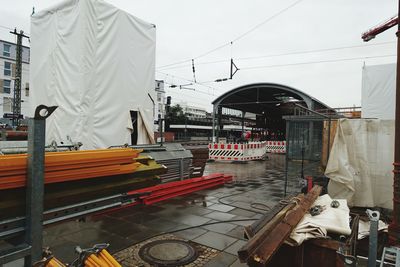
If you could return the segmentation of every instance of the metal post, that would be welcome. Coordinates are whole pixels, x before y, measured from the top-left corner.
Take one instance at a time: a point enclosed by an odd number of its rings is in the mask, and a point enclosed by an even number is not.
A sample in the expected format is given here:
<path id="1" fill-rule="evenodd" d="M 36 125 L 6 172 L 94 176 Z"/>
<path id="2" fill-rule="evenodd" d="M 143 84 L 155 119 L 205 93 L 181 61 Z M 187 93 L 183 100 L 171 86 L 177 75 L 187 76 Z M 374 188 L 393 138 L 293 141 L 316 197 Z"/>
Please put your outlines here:
<path id="1" fill-rule="evenodd" d="M 25 266 L 33 266 L 34 262 L 41 260 L 42 256 L 43 242 L 42 237 L 43 223 L 43 208 L 44 186 L 44 167 L 45 145 L 45 131 L 46 127 L 45 120 L 57 107 L 48 107 L 41 105 L 36 109 L 34 118 L 29 119 L 28 130 L 28 163 L 26 187 L 26 222 L 25 237 L 26 243 L 31 245 L 31 255 L 26 257 L 25 258 Z"/>
<path id="2" fill-rule="evenodd" d="M 219 142 L 220 132 L 221 127 L 222 123 L 222 107 L 220 106 L 218 106 L 217 111 L 217 127 L 216 138 L 216 142 Z"/>
<path id="3" fill-rule="evenodd" d="M 160 143 L 162 147 L 163 144 L 163 127 L 164 119 L 160 118 L 159 121 L 159 128 L 161 141 Z"/>
<path id="4" fill-rule="evenodd" d="M 184 137 L 185 141 L 187 141 L 187 113 L 185 113 L 185 122 Z"/>
<path id="5" fill-rule="evenodd" d="M 393 245 L 398 245 L 400 242 L 400 67 L 398 67 L 396 73 L 396 102 L 395 125 L 395 136 L 394 159 L 394 167 L 393 174 L 394 172 L 393 185 L 393 217 L 392 222 L 389 226 L 389 242 Z M 400 24 L 398 24 L 397 39 L 397 66 L 400 66 Z M 400 12 L 400 0 L 399 0 L 398 7 Z"/>
<path id="6" fill-rule="evenodd" d="M 181 158 L 180 157 L 179 164 L 180 180 L 184 180 L 184 160 L 185 159 Z"/>
<path id="7" fill-rule="evenodd" d="M 288 178 L 288 173 L 289 155 L 289 146 L 290 142 L 289 137 L 290 124 L 289 126 L 290 121 L 287 120 L 286 123 L 286 146 L 285 163 L 285 173 L 286 171 L 285 179 L 284 192 L 284 196 L 285 198 L 287 194 Z"/>
<path id="8" fill-rule="evenodd" d="M 368 263 L 368 267 L 376 267 L 377 253 L 378 233 L 378 226 L 380 215 L 381 214 L 377 211 L 373 211 L 368 209 L 367 210 L 366 212 L 370 220 L 370 225 L 369 244 Z"/>
<path id="9" fill-rule="evenodd" d="M 314 122 L 312 121 L 310 121 L 309 124 L 308 140 L 307 153 L 307 159 L 310 160 L 312 159 L 313 151 L 313 146 L 314 128 Z"/>
<path id="10" fill-rule="evenodd" d="M 326 164 L 328 163 L 330 152 L 330 147 L 331 131 L 331 119 L 329 116 L 328 123 L 328 135 L 327 139 L 328 137 L 327 151 L 327 155 Z"/>
<path id="11" fill-rule="evenodd" d="M 242 129 L 242 137 L 244 133 L 244 123 L 245 111 L 242 111 L 241 125 Z"/>
<path id="12" fill-rule="evenodd" d="M 216 116 L 216 107 L 214 104 L 213 108 L 212 119 L 212 143 L 216 142 L 216 129 L 215 131 L 216 123 L 215 124 Z"/>

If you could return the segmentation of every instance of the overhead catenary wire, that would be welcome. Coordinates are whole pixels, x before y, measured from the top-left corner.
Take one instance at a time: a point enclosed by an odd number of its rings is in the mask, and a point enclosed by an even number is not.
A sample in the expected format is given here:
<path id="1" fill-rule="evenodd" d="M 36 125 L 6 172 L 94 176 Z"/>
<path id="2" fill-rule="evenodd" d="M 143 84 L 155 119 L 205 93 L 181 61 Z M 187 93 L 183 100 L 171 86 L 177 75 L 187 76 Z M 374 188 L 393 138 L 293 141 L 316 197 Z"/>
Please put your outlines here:
<path id="1" fill-rule="evenodd" d="M 174 63 L 168 64 L 159 67 L 157 68 L 161 68 L 175 65 L 184 63 L 189 61 L 198 59 L 206 56 L 227 46 L 231 45 L 257 29 L 280 15 L 284 13 L 298 4 L 305 0 L 297 0 L 297 1 L 269 17 L 238 36 L 228 42 L 218 46 L 204 53 L 192 58 L 185 60 L 179 61 Z"/>
<path id="2" fill-rule="evenodd" d="M 315 53 L 334 51 L 341 50 L 359 48 L 371 47 L 376 46 L 380 46 L 390 44 L 394 44 L 397 42 L 390 41 L 389 42 L 373 43 L 366 44 L 362 45 L 344 46 L 317 49 L 309 50 L 297 51 L 282 53 L 271 54 L 255 56 L 245 57 L 239 57 L 234 59 L 237 61 L 256 60 L 258 59 L 275 57 L 284 56 L 297 55 Z M 203 62 L 197 62 L 196 65 L 204 65 L 222 63 L 228 63 L 230 59 L 222 59 L 220 60 L 209 61 Z M 170 67 L 162 69 L 162 71 L 181 68 L 185 68 L 190 66 L 188 63 L 187 65 L 183 65 Z"/>
<path id="3" fill-rule="evenodd" d="M 379 58 L 392 57 L 397 55 L 395 54 L 390 54 L 388 55 L 383 55 L 364 57 L 360 57 L 346 58 L 327 60 L 311 61 L 294 63 L 284 64 L 267 65 L 244 67 L 240 69 L 243 70 L 249 70 L 267 68 L 285 67 L 290 66 L 304 65 L 313 64 L 328 63 L 341 62 L 348 61 L 361 60 Z"/>
<path id="4" fill-rule="evenodd" d="M 205 91 L 195 90 L 195 92 L 199 92 L 205 94 L 213 96 L 215 96 L 215 93 L 213 93 L 217 90 L 221 90 L 220 89 L 207 85 L 201 82 L 193 81 L 193 80 L 182 77 L 159 71 L 155 71 L 163 75 L 165 75 L 165 77 L 170 77 L 180 79 L 180 80 L 190 82 L 213 90 L 213 92 L 212 94 L 204 92 Z"/>

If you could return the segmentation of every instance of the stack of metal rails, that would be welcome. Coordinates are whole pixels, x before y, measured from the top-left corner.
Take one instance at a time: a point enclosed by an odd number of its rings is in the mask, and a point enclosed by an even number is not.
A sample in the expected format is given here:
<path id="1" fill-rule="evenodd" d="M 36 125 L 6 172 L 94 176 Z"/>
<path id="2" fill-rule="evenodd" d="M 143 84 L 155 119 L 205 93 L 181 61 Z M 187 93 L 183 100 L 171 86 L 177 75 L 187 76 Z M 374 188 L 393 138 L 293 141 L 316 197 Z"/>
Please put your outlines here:
<path id="1" fill-rule="evenodd" d="M 166 167 L 156 162 L 151 156 L 140 155 L 141 150 L 132 148 L 83 151 L 45 152 L 45 119 L 58 107 L 47 107 L 42 105 L 37 108 L 34 118 L 29 120 L 29 140 L 26 155 L 21 147 L 14 147 L 18 154 L 0 155 L 0 265 L 21 258 L 25 258 L 25 266 L 31 266 L 42 257 L 43 240 L 42 235 L 42 226 L 74 218 L 78 218 L 99 211 L 128 205 L 135 201 L 140 195 L 128 195 L 126 192 L 160 184 L 159 175 L 166 173 Z M 21 240 L 13 237 L 23 237 L 24 242 L 17 244 L 11 240 Z"/>
<path id="2" fill-rule="evenodd" d="M 167 167 L 167 173 L 160 175 L 161 181 L 163 183 L 174 181 L 187 179 L 191 177 L 198 177 L 196 176 L 192 176 L 193 171 L 192 160 L 193 156 L 190 150 L 185 149 L 180 143 L 163 143 L 165 144 L 147 145 L 142 145 L 128 146 L 135 149 L 141 149 L 144 151 L 140 154 L 143 155 L 150 156 L 160 164 L 162 164 Z M 120 147 L 124 147 L 122 146 L 114 146 L 110 148 Z"/>

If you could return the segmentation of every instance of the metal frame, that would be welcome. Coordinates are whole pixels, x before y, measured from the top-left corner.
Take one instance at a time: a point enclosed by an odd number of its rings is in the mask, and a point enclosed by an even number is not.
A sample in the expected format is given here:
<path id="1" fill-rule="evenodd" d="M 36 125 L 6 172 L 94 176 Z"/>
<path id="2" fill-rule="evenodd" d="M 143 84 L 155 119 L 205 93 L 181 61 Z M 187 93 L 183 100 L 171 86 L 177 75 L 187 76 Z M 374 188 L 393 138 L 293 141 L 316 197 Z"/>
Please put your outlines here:
<path id="1" fill-rule="evenodd" d="M 36 108 L 34 118 L 29 119 L 28 124 L 28 163 L 26 187 L 26 209 L 25 230 L 25 242 L 7 251 L 0 251 L 0 265 L 21 258 L 25 258 L 25 266 L 33 266 L 33 263 L 41 259 L 42 257 L 43 238 L 42 233 L 43 227 L 42 223 L 43 219 L 43 207 L 44 185 L 44 165 L 45 143 L 45 133 L 46 125 L 45 121 L 54 111 L 57 107 L 49 107 L 41 105 Z"/>
<path id="2" fill-rule="evenodd" d="M 119 194 L 110 196 L 83 202 L 62 207 L 60 207 L 48 210 L 43 213 L 43 226 L 49 225 L 55 223 L 66 220 L 86 215 L 107 209 L 112 208 L 118 207 L 131 204 L 140 196 L 144 195 L 146 194 L 135 194 L 131 195 L 123 194 Z M 0 229 L 7 229 L 7 230 L 0 232 L 0 238 L 9 237 L 22 232 L 26 230 L 24 226 L 26 217 L 18 217 L 13 219 L 8 220 L 0 221 Z"/>

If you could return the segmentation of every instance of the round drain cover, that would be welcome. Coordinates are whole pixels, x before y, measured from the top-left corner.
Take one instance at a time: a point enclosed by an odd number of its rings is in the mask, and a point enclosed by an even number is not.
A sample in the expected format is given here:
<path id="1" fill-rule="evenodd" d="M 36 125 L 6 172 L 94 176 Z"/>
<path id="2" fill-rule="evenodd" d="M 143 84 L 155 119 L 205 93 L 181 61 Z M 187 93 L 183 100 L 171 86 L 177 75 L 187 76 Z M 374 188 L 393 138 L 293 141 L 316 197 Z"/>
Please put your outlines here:
<path id="1" fill-rule="evenodd" d="M 178 266 L 187 264 L 197 260 L 198 254 L 195 248 L 186 242 L 179 240 L 157 240 L 146 244 L 140 248 L 139 252 L 139 256 L 145 261 L 150 264 L 158 266 Z"/>

